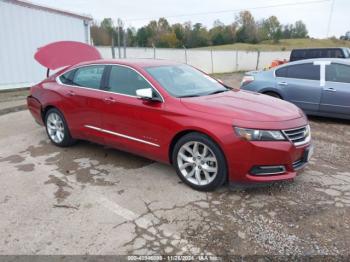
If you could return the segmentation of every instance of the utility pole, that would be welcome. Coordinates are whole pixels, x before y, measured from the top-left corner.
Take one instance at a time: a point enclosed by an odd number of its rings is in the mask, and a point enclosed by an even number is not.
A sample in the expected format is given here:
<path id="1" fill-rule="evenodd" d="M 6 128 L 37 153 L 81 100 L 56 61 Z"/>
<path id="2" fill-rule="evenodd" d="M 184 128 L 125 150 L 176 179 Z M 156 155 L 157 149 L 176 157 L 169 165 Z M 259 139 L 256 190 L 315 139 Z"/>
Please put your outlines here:
<path id="1" fill-rule="evenodd" d="M 335 0 L 330 0 L 332 1 L 331 4 L 329 17 L 327 29 L 327 38 L 329 37 L 331 24 L 333 13 L 334 8 Z"/>

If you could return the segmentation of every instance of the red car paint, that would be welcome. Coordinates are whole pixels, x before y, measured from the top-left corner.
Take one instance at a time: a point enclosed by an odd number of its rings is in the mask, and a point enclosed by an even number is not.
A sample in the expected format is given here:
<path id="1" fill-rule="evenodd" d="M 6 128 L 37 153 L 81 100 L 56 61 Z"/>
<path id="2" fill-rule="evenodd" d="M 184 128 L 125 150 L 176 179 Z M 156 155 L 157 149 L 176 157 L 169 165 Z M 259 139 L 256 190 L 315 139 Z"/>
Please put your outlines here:
<path id="1" fill-rule="evenodd" d="M 58 42 L 51 43 L 43 47 L 39 48 L 34 57 L 40 64 L 49 69 L 55 70 L 61 67 L 69 65 L 73 65 L 85 61 L 96 60 L 102 58 L 98 50 L 91 46 L 80 42 L 70 41 L 62 41 Z M 64 49 L 64 52 L 60 51 Z"/>
<path id="2" fill-rule="evenodd" d="M 244 91 L 235 90 L 213 95 L 189 98 L 178 98 L 170 96 L 161 85 L 148 74 L 144 68 L 148 66 L 173 64 L 172 62 L 155 60 L 103 60 L 99 59 L 74 65 L 64 69 L 31 88 L 31 94 L 28 98 L 28 108 L 37 122 L 43 124 L 43 113 L 49 107 L 55 107 L 63 113 L 68 124 L 72 137 L 79 139 L 83 139 L 110 146 L 146 157 L 161 162 L 170 163 L 172 146 L 178 137 L 187 132 L 196 131 L 207 135 L 218 144 L 225 156 L 228 168 L 228 178 L 231 183 L 267 182 L 271 181 L 291 179 L 295 177 L 297 173 L 293 168 L 293 163 L 303 157 L 305 150 L 310 146 L 310 142 L 297 147 L 291 141 L 246 141 L 236 135 L 233 126 L 248 128 L 282 130 L 306 126 L 308 122 L 304 114 L 295 106 L 290 103 L 263 95 Z M 164 99 L 163 103 L 157 103 L 136 98 L 109 92 L 57 84 L 56 76 L 76 67 L 90 64 L 116 64 L 128 66 L 137 71 L 157 89 Z M 249 173 L 252 167 L 256 165 L 281 165 L 285 165 L 286 169 L 285 173 L 277 175 L 256 176 Z M 98 127 L 98 129 L 87 128 L 86 126 Z M 105 129 L 111 132 L 100 132 Z"/>

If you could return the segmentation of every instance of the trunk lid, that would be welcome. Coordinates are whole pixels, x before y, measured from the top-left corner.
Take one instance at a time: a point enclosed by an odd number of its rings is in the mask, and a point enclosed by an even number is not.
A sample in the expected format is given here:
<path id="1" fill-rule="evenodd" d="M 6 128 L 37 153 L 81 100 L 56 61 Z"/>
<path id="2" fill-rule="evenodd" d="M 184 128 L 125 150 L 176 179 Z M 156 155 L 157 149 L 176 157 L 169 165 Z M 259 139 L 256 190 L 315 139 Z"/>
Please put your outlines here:
<path id="1" fill-rule="evenodd" d="M 72 41 L 60 41 L 58 42 L 54 42 L 39 48 L 38 49 L 34 56 L 35 60 L 45 67 L 49 69 L 53 70 L 67 66 L 70 66 L 78 63 L 83 62 L 94 60 L 98 60 L 102 58 L 98 50 L 94 47 L 90 45 L 84 43 Z"/>

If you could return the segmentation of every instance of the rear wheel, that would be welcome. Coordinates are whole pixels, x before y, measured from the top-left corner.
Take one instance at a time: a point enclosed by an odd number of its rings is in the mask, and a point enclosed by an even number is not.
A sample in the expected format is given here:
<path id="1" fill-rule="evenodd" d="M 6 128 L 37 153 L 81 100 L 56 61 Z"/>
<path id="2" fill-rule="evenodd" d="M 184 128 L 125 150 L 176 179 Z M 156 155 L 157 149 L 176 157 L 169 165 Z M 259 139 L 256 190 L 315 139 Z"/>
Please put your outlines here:
<path id="1" fill-rule="evenodd" d="M 66 147 L 71 145 L 76 141 L 71 137 L 67 124 L 63 115 L 60 111 L 55 108 L 50 108 L 47 112 L 45 116 L 45 124 L 47 133 L 49 138 L 50 138 L 51 142 L 58 146 L 62 147 Z"/>
<path id="2" fill-rule="evenodd" d="M 217 144 L 205 135 L 193 132 L 186 135 L 179 139 L 174 148 L 172 160 L 178 175 L 182 181 L 194 189 L 202 191 L 211 191 L 222 185 L 226 181 L 227 173 L 226 162 L 223 154 Z"/>
<path id="3" fill-rule="evenodd" d="M 280 95 L 275 92 L 266 92 L 263 94 L 268 95 L 279 99 L 283 99 L 282 98 Z"/>

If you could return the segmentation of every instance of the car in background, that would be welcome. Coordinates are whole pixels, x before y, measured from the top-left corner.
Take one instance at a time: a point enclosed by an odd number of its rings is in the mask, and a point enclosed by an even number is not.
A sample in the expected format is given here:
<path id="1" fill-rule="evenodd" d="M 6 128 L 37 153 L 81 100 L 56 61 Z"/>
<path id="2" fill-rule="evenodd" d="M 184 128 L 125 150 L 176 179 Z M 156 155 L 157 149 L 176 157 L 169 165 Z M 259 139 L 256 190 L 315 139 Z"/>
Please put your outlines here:
<path id="1" fill-rule="evenodd" d="M 260 71 L 248 72 L 243 78 L 241 85 L 241 89 L 261 93 L 285 100 L 293 103 L 302 109 L 306 114 L 348 119 L 350 119 L 350 61 L 343 59 L 329 59 L 316 59 L 304 60 L 288 63 L 271 69 L 267 71 Z M 325 73 L 324 84 L 321 80 L 321 68 L 320 63 L 330 63 L 325 68 Z"/>
<path id="2" fill-rule="evenodd" d="M 35 120 L 46 128 L 47 134 L 53 144 L 63 147 L 72 145 L 77 138 L 106 145 L 162 162 L 172 164 L 183 182 L 195 189 L 205 191 L 212 190 L 227 182 L 235 186 L 292 179 L 297 175 L 297 171 L 307 164 L 312 154 L 311 135 L 307 119 L 304 113 L 293 104 L 266 96 L 229 88 L 210 76 L 188 65 L 170 61 L 145 59 L 141 60 L 103 60 L 94 47 L 82 43 L 62 41 L 50 44 L 39 49 L 35 56 L 36 60 L 44 66 L 53 70 L 64 68 L 31 88 L 27 101 L 28 107 Z"/>
<path id="3" fill-rule="evenodd" d="M 289 61 L 292 62 L 300 60 L 308 59 L 323 58 L 341 58 L 346 59 L 350 58 L 350 53 L 349 48 L 341 47 L 337 48 L 315 48 L 297 49 L 293 49 L 291 52 Z"/>

